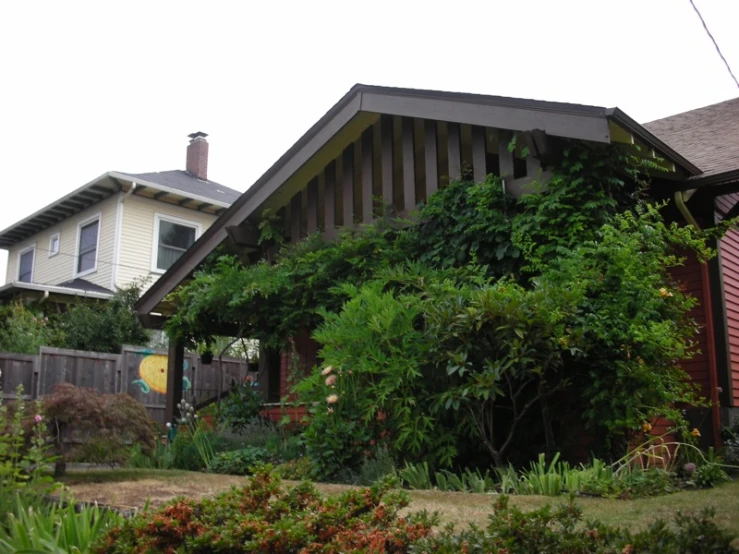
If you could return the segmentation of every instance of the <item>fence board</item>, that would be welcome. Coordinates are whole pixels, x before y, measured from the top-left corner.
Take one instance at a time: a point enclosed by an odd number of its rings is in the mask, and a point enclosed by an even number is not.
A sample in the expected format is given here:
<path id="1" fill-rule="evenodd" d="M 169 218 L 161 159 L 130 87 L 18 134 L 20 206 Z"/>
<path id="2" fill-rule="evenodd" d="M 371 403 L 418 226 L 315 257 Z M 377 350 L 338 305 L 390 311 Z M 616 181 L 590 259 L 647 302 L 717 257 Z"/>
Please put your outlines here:
<path id="1" fill-rule="evenodd" d="M 56 384 L 66 382 L 81 387 L 88 387 L 104 393 L 124 392 L 129 394 L 146 408 L 151 418 L 164 425 L 166 394 L 167 351 L 125 346 L 120 354 L 111 354 L 42 347 L 36 356 L 0 352 L 2 399 L 13 399 L 17 384 L 22 383 L 26 392 L 24 399 L 35 399 L 50 393 Z M 217 359 L 208 365 L 201 363 L 196 353 L 186 353 L 184 375 L 186 379 L 184 397 L 193 404 L 201 402 L 229 388 L 232 381 L 241 382 L 246 379 L 248 368 L 245 361 L 234 358 L 223 358 L 222 369 Z"/>

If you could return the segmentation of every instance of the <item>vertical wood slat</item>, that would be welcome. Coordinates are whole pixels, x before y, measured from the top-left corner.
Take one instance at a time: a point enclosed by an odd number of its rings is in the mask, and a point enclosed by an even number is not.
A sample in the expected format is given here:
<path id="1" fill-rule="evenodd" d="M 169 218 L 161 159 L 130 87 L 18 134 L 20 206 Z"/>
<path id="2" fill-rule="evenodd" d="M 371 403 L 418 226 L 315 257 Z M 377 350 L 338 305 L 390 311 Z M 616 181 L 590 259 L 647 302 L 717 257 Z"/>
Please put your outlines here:
<path id="1" fill-rule="evenodd" d="M 504 130 L 498 130 L 498 149 L 500 168 L 500 177 L 507 179 L 512 179 L 514 175 L 514 158 L 513 153 L 508 151 L 508 146 L 514 134 L 510 131 Z"/>
<path id="2" fill-rule="evenodd" d="M 302 211 L 301 192 L 297 192 L 292 198 L 290 204 L 290 239 L 291 243 L 295 243 L 299 241 L 301 237 L 301 232 L 302 220 L 301 222 Z"/>
<path id="3" fill-rule="evenodd" d="M 472 157 L 474 182 L 479 183 L 484 181 L 487 174 L 486 161 L 485 128 L 478 126 L 472 126 Z"/>
<path id="4" fill-rule="evenodd" d="M 448 163 L 449 177 L 450 181 L 461 179 L 461 135 L 459 123 L 448 123 L 447 126 L 448 150 Z"/>
<path id="5" fill-rule="evenodd" d="M 353 188 L 354 166 L 354 145 L 350 144 L 344 151 L 342 157 L 343 174 L 342 179 L 342 196 L 343 204 L 342 208 L 343 218 L 343 224 L 346 228 L 352 226 L 354 222 L 353 215 L 353 207 L 354 201 Z"/>
<path id="6" fill-rule="evenodd" d="M 324 213 L 325 237 L 330 238 L 335 235 L 335 198 L 336 176 L 336 165 L 335 161 L 331 161 L 325 169 L 324 194 Z"/>
<path id="7" fill-rule="evenodd" d="M 373 169 L 374 165 L 373 146 L 373 126 L 362 133 L 361 144 L 361 153 L 362 175 L 361 182 L 362 217 L 362 221 L 366 224 L 371 223 L 373 216 L 373 204 L 372 200 L 373 184 Z"/>
<path id="8" fill-rule="evenodd" d="M 184 344 L 182 340 L 171 338 L 170 341 L 168 355 L 167 382 L 165 412 L 165 422 L 174 422 L 174 418 L 178 415 L 176 406 L 181 401 L 183 392 L 183 373 L 184 351 Z"/>
<path id="9" fill-rule="evenodd" d="M 381 130 L 381 156 L 382 178 L 382 199 L 384 204 L 392 206 L 393 202 L 393 120 L 392 116 L 383 115 L 380 122 Z"/>
<path id="10" fill-rule="evenodd" d="M 317 217 L 318 199 L 318 178 L 314 177 L 309 183 L 307 189 L 307 216 L 306 221 L 307 227 L 306 229 L 308 234 L 314 233 L 317 229 L 318 221 Z"/>
<path id="11" fill-rule="evenodd" d="M 437 150 L 437 122 L 433 120 L 425 120 L 424 125 L 424 146 L 425 158 L 426 198 L 428 199 L 438 188 L 438 173 Z"/>
<path id="12" fill-rule="evenodd" d="M 413 118 L 402 118 L 402 151 L 403 173 L 404 209 L 407 214 L 416 207 L 415 180 L 414 151 L 415 151 L 414 136 L 414 123 Z"/>

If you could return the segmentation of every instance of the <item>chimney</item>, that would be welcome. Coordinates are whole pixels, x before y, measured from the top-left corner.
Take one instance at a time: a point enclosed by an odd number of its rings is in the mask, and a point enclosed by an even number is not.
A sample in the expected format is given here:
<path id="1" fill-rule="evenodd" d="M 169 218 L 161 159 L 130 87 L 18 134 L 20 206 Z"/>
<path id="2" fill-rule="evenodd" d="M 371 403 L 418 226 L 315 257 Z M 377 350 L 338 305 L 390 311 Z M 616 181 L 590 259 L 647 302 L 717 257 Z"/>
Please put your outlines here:
<path id="1" fill-rule="evenodd" d="M 190 142 L 187 148 L 187 153 L 186 168 L 187 172 L 198 179 L 207 181 L 208 151 L 209 145 L 206 139 L 208 135 L 202 132 L 196 132 L 189 135 Z"/>

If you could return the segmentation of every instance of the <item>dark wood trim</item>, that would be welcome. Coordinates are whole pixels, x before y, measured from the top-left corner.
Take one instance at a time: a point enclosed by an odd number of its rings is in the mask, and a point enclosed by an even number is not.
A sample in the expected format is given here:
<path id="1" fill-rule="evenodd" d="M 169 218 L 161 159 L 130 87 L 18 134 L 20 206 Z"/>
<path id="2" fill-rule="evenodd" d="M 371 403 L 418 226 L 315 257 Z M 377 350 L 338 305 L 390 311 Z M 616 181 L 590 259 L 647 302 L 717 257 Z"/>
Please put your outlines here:
<path id="1" fill-rule="evenodd" d="M 438 123 L 434 120 L 424 120 L 424 147 L 426 183 L 425 181 L 426 193 L 426 200 L 437 190 L 439 185 L 438 172 L 438 157 L 437 150 L 438 146 L 437 137 L 437 131 Z"/>
<path id="2" fill-rule="evenodd" d="M 290 204 L 290 240 L 292 244 L 296 243 L 301 239 L 302 223 L 301 219 L 302 213 L 302 203 L 301 192 L 297 192 L 292 198 Z"/>
<path id="3" fill-rule="evenodd" d="M 192 201 L 191 200 L 190 198 L 184 198 L 177 202 L 178 206 L 183 206 Z"/>
<path id="4" fill-rule="evenodd" d="M 371 223 L 373 216 L 373 200 L 372 196 L 373 190 L 374 168 L 374 152 L 373 148 L 374 136 L 374 125 L 363 132 L 361 139 L 361 162 L 362 166 L 361 187 L 362 217 L 362 222 L 367 224 Z"/>
<path id="5" fill-rule="evenodd" d="M 181 340 L 170 337 L 170 341 L 168 355 L 167 386 L 165 412 L 165 422 L 175 423 L 175 418 L 179 416 L 177 405 L 183 398 L 183 380 L 184 350 L 184 344 Z"/>
<path id="6" fill-rule="evenodd" d="M 210 206 L 212 206 L 214 205 L 208 202 L 203 202 L 197 206 L 196 211 L 201 211 L 206 208 Z"/>
<path id="7" fill-rule="evenodd" d="M 461 137 L 460 125 L 456 123 L 447 123 L 447 135 L 448 167 L 448 176 L 450 181 L 459 180 L 461 179 Z"/>
<path id="8" fill-rule="evenodd" d="M 318 178 L 314 177 L 308 184 L 307 188 L 306 217 L 306 228 L 307 234 L 312 234 L 316 232 L 318 227 Z"/>
<path id="9" fill-rule="evenodd" d="M 336 172 L 337 170 L 335 161 L 331 161 L 325 169 L 324 186 L 324 233 L 327 238 L 332 238 L 335 234 L 335 222 L 336 182 Z"/>
<path id="10" fill-rule="evenodd" d="M 514 134 L 510 131 L 504 130 L 498 130 L 498 150 L 500 169 L 500 177 L 504 179 L 513 179 L 514 175 L 514 158 L 513 153 L 508 151 L 508 146 Z"/>
<path id="11" fill-rule="evenodd" d="M 479 183 L 484 181 L 487 175 L 486 158 L 486 145 L 485 128 L 474 125 L 471 127 L 472 145 L 472 158 L 474 182 Z"/>
<path id="12" fill-rule="evenodd" d="M 381 156 L 382 178 L 382 200 L 385 205 L 393 206 L 393 190 L 394 186 L 393 181 L 393 144 L 394 140 L 393 133 L 393 120 L 392 116 L 382 116 L 380 120 L 381 136 Z"/>
<path id="13" fill-rule="evenodd" d="M 415 150 L 414 127 L 414 120 L 411 118 L 402 118 L 401 126 L 402 140 L 403 185 L 404 205 L 404 210 L 406 214 L 410 213 L 416 207 L 415 174 Z"/>
<path id="14" fill-rule="evenodd" d="M 350 144 L 343 152 L 341 159 L 342 163 L 342 204 L 343 226 L 350 227 L 354 224 L 354 216 L 353 212 L 354 204 L 354 192 L 353 188 L 354 174 L 354 157 L 355 151 L 354 144 Z"/>
<path id="15" fill-rule="evenodd" d="M 153 195 L 153 199 L 156 200 L 158 200 L 163 197 L 168 195 L 170 193 L 167 191 L 159 191 Z"/>

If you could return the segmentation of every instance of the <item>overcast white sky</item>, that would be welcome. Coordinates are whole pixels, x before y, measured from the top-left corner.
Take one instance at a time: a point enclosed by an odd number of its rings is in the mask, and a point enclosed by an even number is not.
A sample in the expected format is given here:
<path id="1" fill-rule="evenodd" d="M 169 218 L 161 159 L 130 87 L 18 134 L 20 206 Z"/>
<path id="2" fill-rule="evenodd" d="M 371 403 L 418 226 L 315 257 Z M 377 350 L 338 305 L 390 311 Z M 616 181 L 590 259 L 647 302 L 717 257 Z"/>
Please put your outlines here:
<path id="1" fill-rule="evenodd" d="M 640 123 L 739 96 L 739 92 L 687 0 L 493 0 L 438 2 L 429 1 L 311 2 L 160 1 L 90 2 L 58 1 L 2 1 L 0 10 L 0 230 L 109 170 L 141 172 L 184 168 L 187 134 L 200 130 L 210 133 L 210 178 L 243 192 L 355 83 L 450 90 L 620 107 Z M 738 0 L 694 0 L 735 72 L 739 75 Z M 0 251 L 0 283 L 5 277 L 6 251 Z"/>

